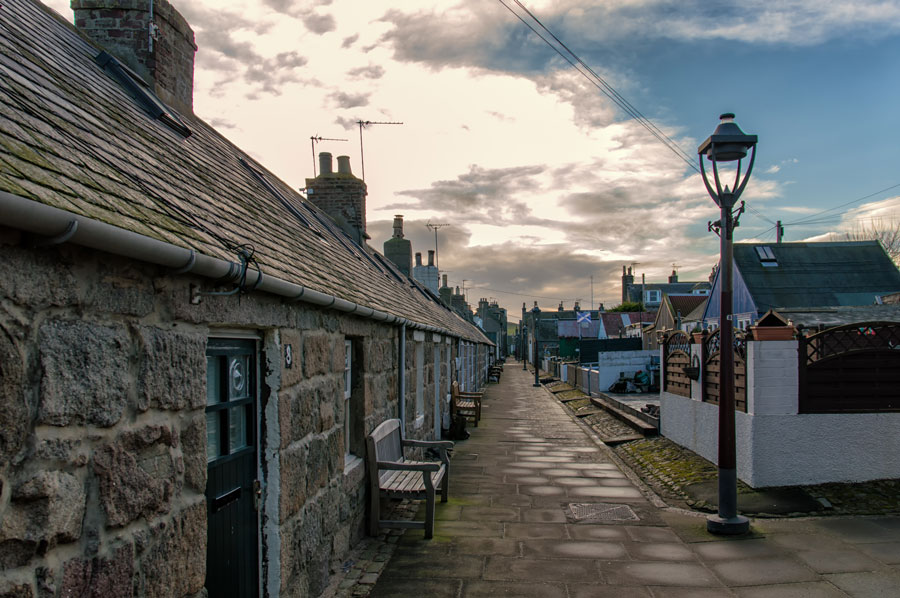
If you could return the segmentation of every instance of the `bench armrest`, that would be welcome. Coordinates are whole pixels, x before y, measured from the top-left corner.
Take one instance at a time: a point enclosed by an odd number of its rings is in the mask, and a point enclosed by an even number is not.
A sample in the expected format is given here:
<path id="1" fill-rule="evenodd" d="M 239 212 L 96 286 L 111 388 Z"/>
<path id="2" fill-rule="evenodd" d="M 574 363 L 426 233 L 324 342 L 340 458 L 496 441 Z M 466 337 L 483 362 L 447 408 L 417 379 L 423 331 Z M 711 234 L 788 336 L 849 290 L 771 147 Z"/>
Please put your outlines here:
<path id="1" fill-rule="evenodd" d="M 401 440 L 401 445 L 415 447 L 443 449 L 452 449 L 455 444 L 451 441 L 427 441 L 408 439 Z"/>
<path id="2" fill-rule="evenodd" d="M 440 468 L 440 464 L 436 463 L 417 463 L 413 464 L 390 461 L 377 461 L 376 464 L 379 470 L 419 471 L 428 472 L 437 472 Z"/>
<path id="3" fill-rule="evenodd" d="M 454 443 L 450 441 L 425 441 L 409 439 L 411 440 L 401 439 L 401 447 L 409 447 L 432 448 L 438 450 L 440 461 L 449 467 L 449 458 L 447 452 L 448 449 L 453 449 Z"/>

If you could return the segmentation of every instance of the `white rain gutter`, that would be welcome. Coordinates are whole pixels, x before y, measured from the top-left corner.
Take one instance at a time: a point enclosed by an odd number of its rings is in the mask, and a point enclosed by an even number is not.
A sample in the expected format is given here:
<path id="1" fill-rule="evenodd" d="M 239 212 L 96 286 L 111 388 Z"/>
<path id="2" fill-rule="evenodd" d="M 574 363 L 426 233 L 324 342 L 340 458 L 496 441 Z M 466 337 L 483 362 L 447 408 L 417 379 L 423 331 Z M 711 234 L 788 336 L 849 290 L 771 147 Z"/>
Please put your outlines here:
<path id="1" fill-rule="evenodd" d="M 38 202 L 0 191 L 0 225 L 26 231 L 46 238 L 45 244 L 52 245 L 67 242 L 172 269 L 175 274 L 194 274 L 220 282 L 236 281 L 242 269 L 238 263 L 208 256 L 203 254 Z M 248 268 L 245 283 L 250 288 L 286 298 L 359 316 L 366 319 L 438 333 L 458 338 L 458 334 L 437 327 L 416 322 L 289 282 Z"/>

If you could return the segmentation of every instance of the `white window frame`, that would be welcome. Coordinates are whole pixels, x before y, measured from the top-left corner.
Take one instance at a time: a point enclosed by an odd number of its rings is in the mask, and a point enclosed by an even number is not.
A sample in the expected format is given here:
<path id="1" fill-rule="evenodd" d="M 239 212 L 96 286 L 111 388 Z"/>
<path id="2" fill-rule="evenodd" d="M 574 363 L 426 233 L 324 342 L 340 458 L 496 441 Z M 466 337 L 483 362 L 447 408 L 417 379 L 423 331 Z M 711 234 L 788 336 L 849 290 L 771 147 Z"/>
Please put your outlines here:
<path id="1" fill-rule="evenodd" d="M 440 397 L 441 389 L 441 337 L 435 334 L 433 347 L 434 365 L 434 403 L 433 414 L 434 420 L 433 424 L 434 432 L 434 440 L 441 440 L 441 401 Z"/>
<path id="2" fill-rule="evenodd" d="M 353 345 L 351 339 L 345 339 L 345 358 L 343 375 L 344 389 L 344 429 L 345 451 L 345 462 L 353 457 L 350 447 L 350 426 L 352 410 L 351 397 L 352 399 L 352 351 Z"/>
<path id="3" fill-rule="evenodd" d="M 661 290 L 650 289 L 645 291 L 645 295 L 644 299 L 646 304 L 655 303 L 661 303 Z"/>
<path id="4" fill-rule="evenodd" d="M 424 359 L 425 347 L 424 342 L 420 341 L 416 343 L 416 401 L 415 406 L 416 412 L 415 427 L 418 428 L 424 424 L 425 414 L 424 389 L 425 383 Z"/>

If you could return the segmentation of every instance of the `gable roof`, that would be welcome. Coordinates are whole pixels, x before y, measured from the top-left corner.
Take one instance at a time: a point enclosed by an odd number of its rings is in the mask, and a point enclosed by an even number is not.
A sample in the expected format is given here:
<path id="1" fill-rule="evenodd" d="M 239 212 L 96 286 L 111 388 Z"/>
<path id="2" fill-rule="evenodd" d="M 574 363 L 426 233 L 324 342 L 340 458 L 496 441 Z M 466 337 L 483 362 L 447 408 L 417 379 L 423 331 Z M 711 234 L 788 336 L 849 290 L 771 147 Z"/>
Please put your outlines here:
<path id="1" fill-rule="evenodd" d="M 237 264 L 240 248 L 250 250 L 264 278 L 288 283 L 382 313 L 477 342 L 491 342 L 477 329 L 446 308 L 423 286 L 405 276 L 370 247 L 357 245 L 320 210 L 192 113 L 176 115 L 192 133 L 186 137 L 155 118 L 94 60 L 101 51 L 52 11 L 32 0 L 5 0 L 0 17 L 0 133 L 0 192 L 63 210 L 77 218 L 100 222 L 206 256 Z M 22 222 L 5 213 L 0 205 L 0 223 Z"/>
<path id="2" fill-rule="evenodd" d="M 680 312 L 683 319 L 689 315 L 708 299 L 708 295 L 667 295 L 668 302 L 672 310 L 673 316 L 677 317 L 677 314 Z"/>
<path id="3" fill-rule="evenodd" d="M 771 244 L 741 243 L 734 245 L 734 260 L 737 270 L 760 313 L 774 308 L 860 305 L 873 304 L 875 296 L 900 290 L 900 272 L 877 241 L 859 241 L 855 242 L 823 242 Z"/>

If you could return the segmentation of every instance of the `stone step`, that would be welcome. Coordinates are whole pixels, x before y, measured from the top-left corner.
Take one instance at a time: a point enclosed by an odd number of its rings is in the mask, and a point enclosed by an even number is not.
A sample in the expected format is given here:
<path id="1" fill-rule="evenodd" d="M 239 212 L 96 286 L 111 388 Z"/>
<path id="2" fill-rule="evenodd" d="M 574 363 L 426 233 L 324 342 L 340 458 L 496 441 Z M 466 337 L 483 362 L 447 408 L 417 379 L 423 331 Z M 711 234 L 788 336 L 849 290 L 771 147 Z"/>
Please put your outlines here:
<path id="1" fill-rule="evenodd" d="M 621 421 L 632 427 L 644 436 L 657 436 L 659 427 L 658 419 L 643 413 L 635 410 L 624 404 L 600 393 L 599 397 L 591 397 L 591 402 L 597 406 L 602 408 Z"/>

